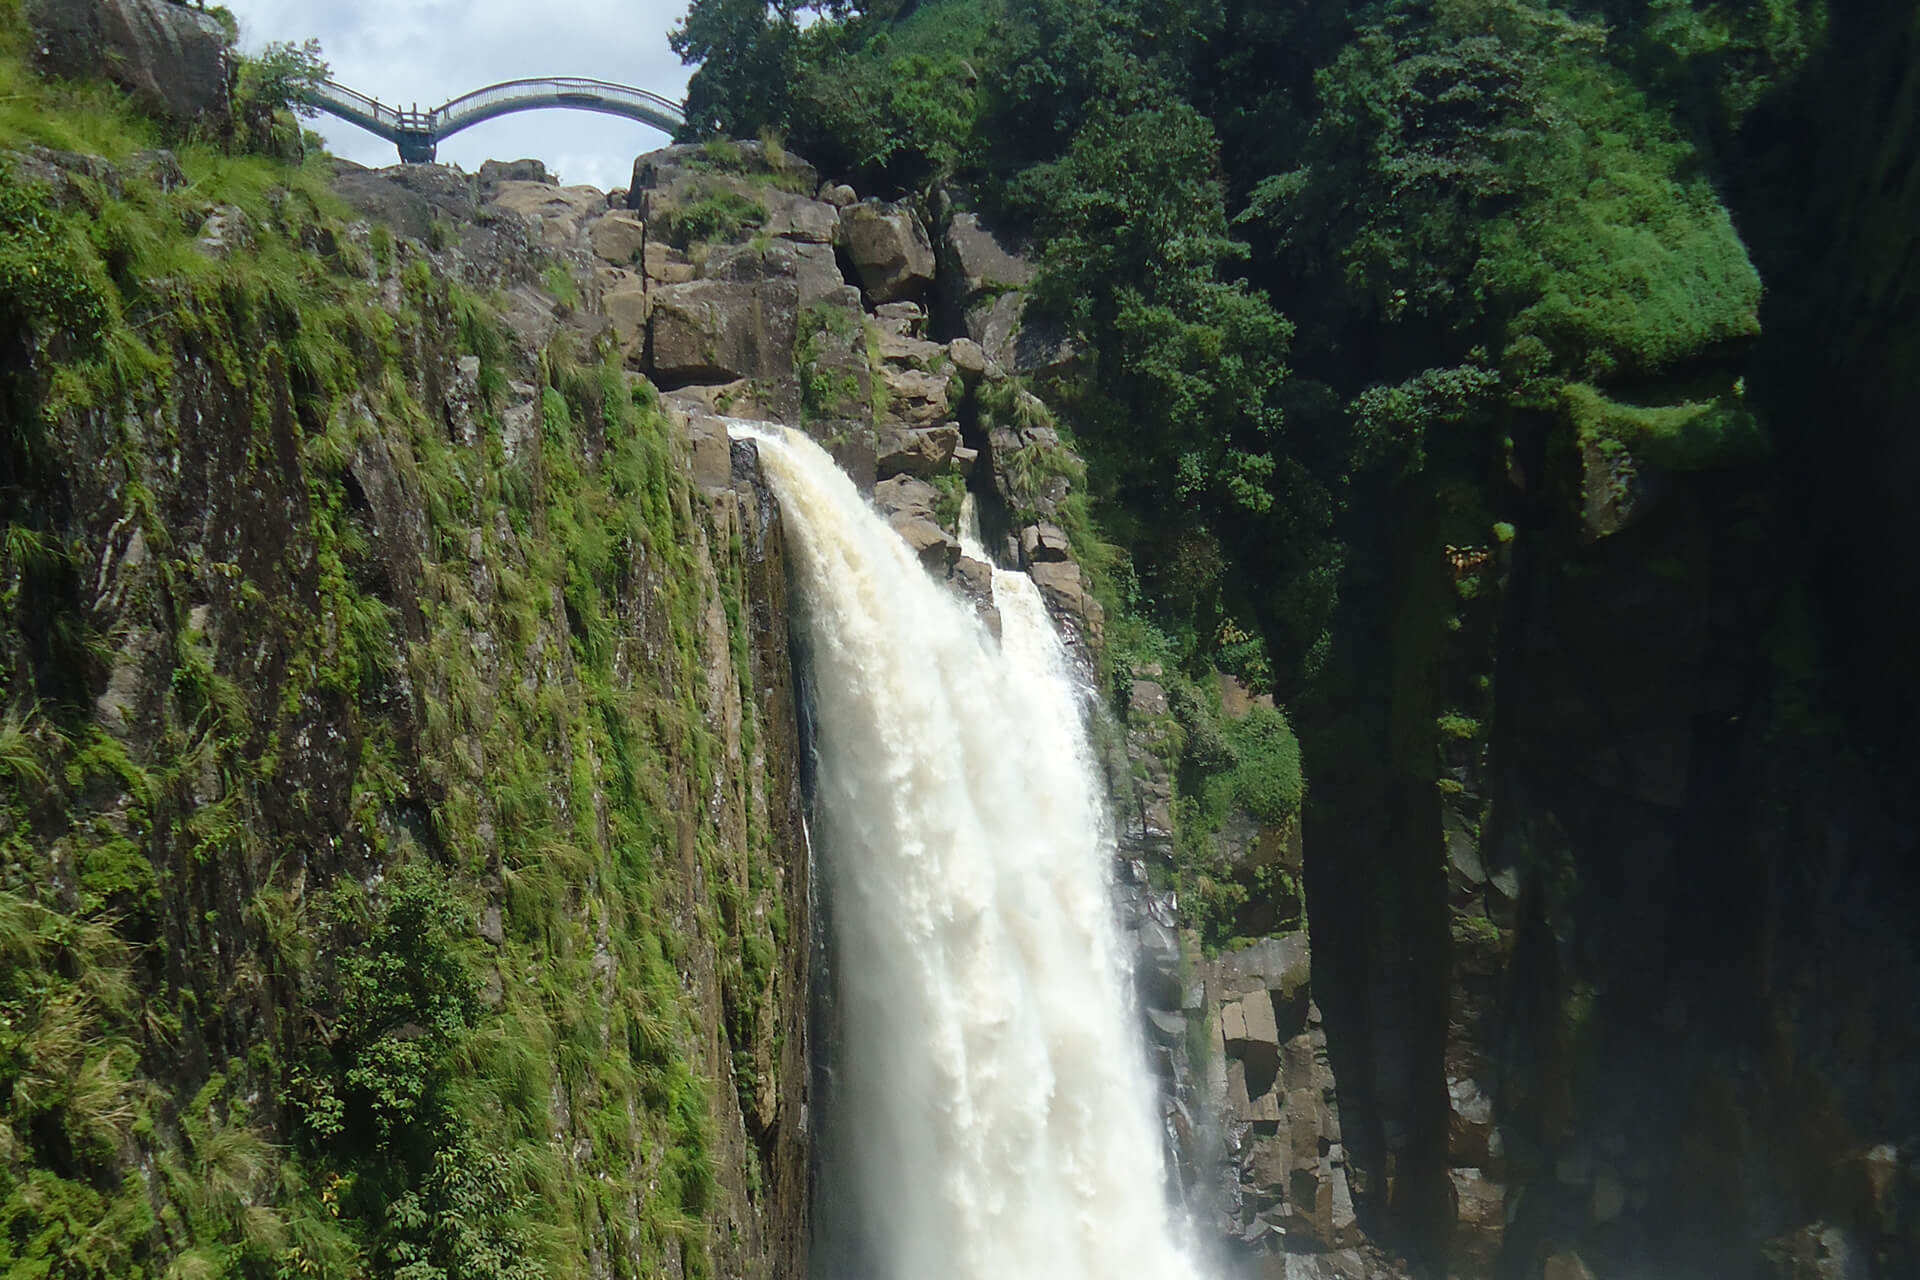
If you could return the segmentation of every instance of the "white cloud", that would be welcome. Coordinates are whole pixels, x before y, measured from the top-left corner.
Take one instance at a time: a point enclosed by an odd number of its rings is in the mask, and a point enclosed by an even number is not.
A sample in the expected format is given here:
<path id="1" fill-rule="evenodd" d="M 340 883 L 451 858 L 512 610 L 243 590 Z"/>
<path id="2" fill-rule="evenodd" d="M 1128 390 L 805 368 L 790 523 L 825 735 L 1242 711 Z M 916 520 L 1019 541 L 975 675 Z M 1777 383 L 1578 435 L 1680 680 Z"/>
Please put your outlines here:
<path id="1" fill-rule="evenodd" d="M 430 107 L 489 84 L 517 78 L 559 75 L 592 77 L 633 85 L 676 99 L 684 97 L 687 71 L 667 46 L 666 34 L 685 10 L 685 0 L 390 0 L 340 0 L 322 6 L 293 0 L 224 0 L 240 19 L 242 47 L 254 51 L 270 41 L 318 38 L 336 81 L 390 104 Z M 476 126 L 439 144 L 438 158 L 473 171 L 486 159 L 539 158 L 569 182 L 586 182 L 606 190 L 627 185 L 634 156 L 666 144 L 665 135 L 637 122 L 582 111 L 546 110 L 509 115 Z M 324 136 L 333 153 L 370 166 L 398 162 L 393 146 L 323 114 L 304 123 Z"/>

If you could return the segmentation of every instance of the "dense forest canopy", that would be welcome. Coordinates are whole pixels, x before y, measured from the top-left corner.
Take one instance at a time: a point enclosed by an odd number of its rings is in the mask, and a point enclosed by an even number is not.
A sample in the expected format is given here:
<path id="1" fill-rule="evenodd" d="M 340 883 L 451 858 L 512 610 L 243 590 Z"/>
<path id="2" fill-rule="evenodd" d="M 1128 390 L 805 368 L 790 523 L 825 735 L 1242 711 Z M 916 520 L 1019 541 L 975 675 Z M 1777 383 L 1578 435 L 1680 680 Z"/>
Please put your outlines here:
<path id="1" fill-rule="evenodd" d="M 1342 555 L 1341 511 L 1366 503 L 1364 491 L 1430 465 L 1483 474 L 1519 435 L 1562 427 L 1686 465 L 1765 448 L 1739 379 L 1760 303 L 1760 281 L 1717 189 L 1743 119 L 1805 57 L 1826 23 L 1822 3 L 1618 3 L 1568 10 L 1528 0 L 1401 0 L 1362 6 L 1222 0 L 1020 0 L 766 6 L 758 0 L 696 0 L 671 39 L 690 63 L 690 133 L 781 133 L 790 147 L 875 192 L 920 193 L 936 184 L 1031 238 L 1044 267 L 1039 304 L 1091 348 L 1098 370 L 1069 416 L 1094 460 L 1109 530 L 1161 572 L 1164 619 L 1206 655 L 1236 618 L 1262 625 L 1273 663 L 1248 673 L 1293 691 L 1324 662 Z M 1495 512 L 1470 511 L 1455 541 L 1486 543 Z"/>

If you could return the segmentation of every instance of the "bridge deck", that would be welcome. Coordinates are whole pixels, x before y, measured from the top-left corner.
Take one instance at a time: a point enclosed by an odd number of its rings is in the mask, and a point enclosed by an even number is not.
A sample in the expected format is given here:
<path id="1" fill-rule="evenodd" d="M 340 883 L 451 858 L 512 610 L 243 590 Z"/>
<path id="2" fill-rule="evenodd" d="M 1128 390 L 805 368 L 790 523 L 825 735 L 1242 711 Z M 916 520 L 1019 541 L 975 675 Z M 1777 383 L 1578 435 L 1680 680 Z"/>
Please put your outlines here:
<path id="1" fill-rule="evenodd" d="M 502 82 L 462 95 L 428 111 L 400 110 L 330 80 L 305 92 L 305 103 L 394 143 L 406 162 L 432 160 L 439 140 L 484 121 L 515 112 L 546 108 L 586 110 L 634 119 L 672 134 L 685 123 L 682 104 L 637 87 L 578 77 L 549 77 Z"/>

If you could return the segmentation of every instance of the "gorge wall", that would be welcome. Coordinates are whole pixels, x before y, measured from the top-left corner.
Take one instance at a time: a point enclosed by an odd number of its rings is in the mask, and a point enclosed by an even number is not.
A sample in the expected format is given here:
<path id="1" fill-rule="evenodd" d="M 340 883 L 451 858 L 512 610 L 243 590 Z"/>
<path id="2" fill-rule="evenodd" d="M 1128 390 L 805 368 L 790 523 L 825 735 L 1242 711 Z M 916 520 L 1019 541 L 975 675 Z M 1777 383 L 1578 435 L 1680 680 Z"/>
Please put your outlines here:
<path id="1" fill-rule="evenodd" d="M 1764 103 L 1720 161 L 1736 219 L 1768 287 L 1759 341 L 1734 366 L 1772 437 L 1772 453 L 1701 465 L 1618 464 L 1563 427 L 1515 419 L 1508 450 L 1385 492 L 1371 515 L 1398 532 L 1353 556 L 1352 653 L 1300 721 L 1315 780 L 1305 825 L 1318 998 L 1326 1013 L 1365 1223 L 1438 1270 L 1520 1276 L 1576 1251 L 1596 1276 L 1897 1276 L 1914 1268 L 1914 996 L 1911 776 L 1915 750 L 1906 623 L 1910 573 L 1885 561 L 1901 501 L 1875 487 L 1904 471 L 1914 399 L 1912 279 L 1914 28 L 1906 5 L 1836 6 L 1823 50 Z M 1463 509 L 1503 523 L 1508 535 L 1463 546 L 1446 517 Z M 1636 387 L 1640 403 L 1672 395 L 1673 385 Z"/>

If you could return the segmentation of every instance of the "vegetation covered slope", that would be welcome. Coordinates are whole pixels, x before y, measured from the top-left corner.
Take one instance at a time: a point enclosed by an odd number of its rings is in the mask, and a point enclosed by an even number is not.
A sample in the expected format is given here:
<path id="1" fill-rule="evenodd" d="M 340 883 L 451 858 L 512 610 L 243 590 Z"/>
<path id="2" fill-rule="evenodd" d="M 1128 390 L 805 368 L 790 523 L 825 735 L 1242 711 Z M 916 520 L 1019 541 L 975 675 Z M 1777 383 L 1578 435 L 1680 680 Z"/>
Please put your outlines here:
<path id="1" fill-rule="evenodd" d="M 800 1096 L 804 972 L 777 959 L 804 919 L 804 864 L 785 861 L 795 815 L 783 640 L 755 641 L 750 618 L 778 582 L 736 496 L 702 497 L 649 386 L 567 343 L 529 349 L 496 316 L 490 289 L 444 225 L 430 247 L 351 220 L 328 188 L 331 160 L 299 149 L 283 113 L 273 156 L 238 140 L 172 140 L 103 86 L 43 83 L 25 68 L 21 14 L 0 11 L 0 1005 L 0 1271 L 25 1277 L 706 1275 L 765 1272 L 781 1243 L 771 1239 L 777 1082 Z"/>

